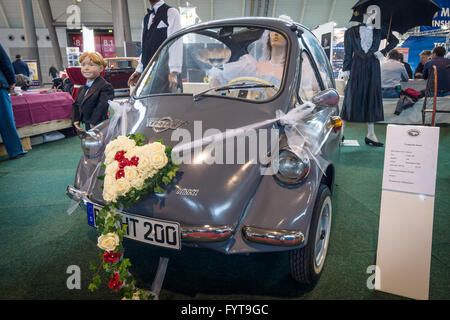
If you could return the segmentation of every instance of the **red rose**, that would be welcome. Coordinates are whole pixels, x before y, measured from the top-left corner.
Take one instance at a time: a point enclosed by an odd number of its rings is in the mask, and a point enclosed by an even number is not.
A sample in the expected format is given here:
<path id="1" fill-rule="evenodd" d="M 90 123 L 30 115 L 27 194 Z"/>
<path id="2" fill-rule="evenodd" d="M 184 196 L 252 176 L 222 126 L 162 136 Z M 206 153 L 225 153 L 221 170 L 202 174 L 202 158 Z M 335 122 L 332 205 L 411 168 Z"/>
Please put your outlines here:
<path id="1" fill-rule="evenodd" d="M 120 151 L 118 152 L 117 152 L 114 159 L 118 161 L 121 161 L 124 157 L 125 151 Z"/>
<path id="2" fill-rule="evenodd" d="M 113 278 L 110 279 L 109 284 L 109 288 L 112 289 L 117 292 L 120 287 L 121 287 L 123 283 L 118 279 L 120 279 L 120 275 L 118 273 L 114 273 L 114 274 Z"/>
<path id="3" fill-rule="evenodd" d="M 130 166 L 130 162 L 127 158 L 123 157 L 119 162 L 119 168 L 122 169 L 126 167 L 126 166 Z"/>
<path id="4" fill-rule="evenodd" d="M 121 257 L 122 253 L 120 252 L 117 253 L 106 251 L 105 252 L 103 255 L 103 258 L 105 262 L 110 263 L 114 263 Z"/>
<path id="5" fill-rule="evenodd" d="M 135 156 L 133 156 L 130 160 L 131 165 L 134 166 L 138 166 L 139 160 L 139 158 Z"/>
<path id="6" fill-rule="evenodd" d="M 125 174 L 124 169 L 119 169 L 116 174 L 116 180 L 121 179 L 119 178 L 125 177 Z"/>

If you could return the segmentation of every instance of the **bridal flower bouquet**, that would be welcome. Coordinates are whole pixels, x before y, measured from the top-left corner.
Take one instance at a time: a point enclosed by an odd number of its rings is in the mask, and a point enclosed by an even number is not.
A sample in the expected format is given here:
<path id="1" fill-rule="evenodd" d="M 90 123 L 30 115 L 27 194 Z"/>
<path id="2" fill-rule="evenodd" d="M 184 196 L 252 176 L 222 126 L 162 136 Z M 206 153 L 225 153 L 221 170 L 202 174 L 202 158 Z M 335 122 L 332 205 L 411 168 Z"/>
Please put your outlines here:
<path id="1" fill-rule="evenodd" d="M 105 149 L 105 159 L 103 167 L 106 173 L 98 178 L 104 181 L 103 188 L 103 197 L 106 202 L 105 206 L 100 211 L 96 219 L 99 234 L 97 246 L 101 249 L 100 258 L 100 264 L 91 264 L 91 270 L 95 272 L 92 283 L 88 287 L 93 292 L 101 283 L 101 274 L 103 270 L 108 280 L 108 286 L 113 290 L 122 294 L 123 299 L 146 299 L 153 298 L 147 292 L 136 287 L 134 280 L 128 269 L 131 264 L 129 260 L 123 257 L 123 238 L 126 232 L 127 225 L 123 224 L 121 215 L 117 211 L 127 208 L 149 193 L 164 193 L 163 186 L 169 184 L 175 177 L 178 168 L 171 160 L 171 147 L 165 146 L 161 140 L 146 144 L 144 144 L 147 138 L 139 133 L 135 135 L 120 136 L 110 142 Z"/>

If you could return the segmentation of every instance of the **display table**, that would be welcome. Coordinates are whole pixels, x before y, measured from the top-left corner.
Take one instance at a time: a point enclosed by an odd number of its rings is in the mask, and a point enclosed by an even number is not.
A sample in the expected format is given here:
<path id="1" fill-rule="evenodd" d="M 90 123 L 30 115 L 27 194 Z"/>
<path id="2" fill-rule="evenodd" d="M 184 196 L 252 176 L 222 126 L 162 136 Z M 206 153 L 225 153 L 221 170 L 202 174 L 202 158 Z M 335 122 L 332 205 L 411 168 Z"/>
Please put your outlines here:
<path id="1" fill-rule="evenodd" d="M 401 112 L 399 116 L 394 114 L 397 106 L 398 99 L 383 99 L 384 121 L 379 123 L 402 124 L 411 124 L 422 125 L 422 110 L 424 102 L 424 98 L 417 101 L 413 106 Z M 437 97 L 437 110 L 443 110 L 450 111 L 450 96 L 445 97 Z M 450 123 L 450 113 L 436 113 L 435 122 L 437 124 L 446 124 Z M 425 120 L 425 124 L 431 124 L 432 113 L 426 113 Z M 428 109 L 432 108 L 433 102 L 433 98 L 428 98 L 427 103 Z"/>
<path id="2" fill-rule="evenodd" d="M 66 128 L 70 128 L 72 125 L 71 120 L 73 99 L 70 94 L 66 92 L 46 93 L 31 93 L 25 93 L 21 96 L 11 96 L 13 111 L 17 130 L 20 138 L 28 137 Z"/>

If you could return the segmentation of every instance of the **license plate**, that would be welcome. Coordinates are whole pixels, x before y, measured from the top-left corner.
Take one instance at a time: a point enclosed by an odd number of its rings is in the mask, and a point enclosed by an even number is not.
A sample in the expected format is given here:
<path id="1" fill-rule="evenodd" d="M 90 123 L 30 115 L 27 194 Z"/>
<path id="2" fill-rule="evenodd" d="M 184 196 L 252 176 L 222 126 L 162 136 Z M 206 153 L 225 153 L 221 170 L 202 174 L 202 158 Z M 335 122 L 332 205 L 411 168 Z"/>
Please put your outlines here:
<path id="1" fill-rule="evenodd" d="M 122 223 L 127 225 L 125 237 L 152 245 L 179 250 L 181 249 L 180 234 L 180 225 L 177 223 L 156 219 L 139 216 L 122 212 L 118 212 L 122 217 Z M 88 224 L 93 227 L 96 227 L 96 219 L 98 214 L 102 207 L 91 203 L 87 203 L 87 208 Z"/>

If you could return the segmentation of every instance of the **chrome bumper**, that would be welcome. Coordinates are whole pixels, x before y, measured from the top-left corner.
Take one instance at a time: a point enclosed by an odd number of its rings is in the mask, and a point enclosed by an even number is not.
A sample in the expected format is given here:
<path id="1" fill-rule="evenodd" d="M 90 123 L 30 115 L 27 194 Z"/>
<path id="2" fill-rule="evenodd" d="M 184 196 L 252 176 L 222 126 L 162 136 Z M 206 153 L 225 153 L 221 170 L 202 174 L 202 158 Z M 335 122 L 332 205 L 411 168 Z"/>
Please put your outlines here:
<path id="1" fill-rule="evenodd" d="M 182 239 L 186 241 L 195 242 L 216 242 L 225 241 L 229 239 L 233 234 L 233 229 L 228 226 L 214 226 L 206 225 L 204 226 L 181 226 L 181 231 Z"/>
<path id="2" fill-rule="evenodd" d="M 265 229 L 261 228 L 247 226 L 242 229 L 244 238 L 251 242 L 267 245 L 281 246 L 288 247 L 298 246 L 304 243 L 304 235 L 300 231 L 278 230 Z"/>

